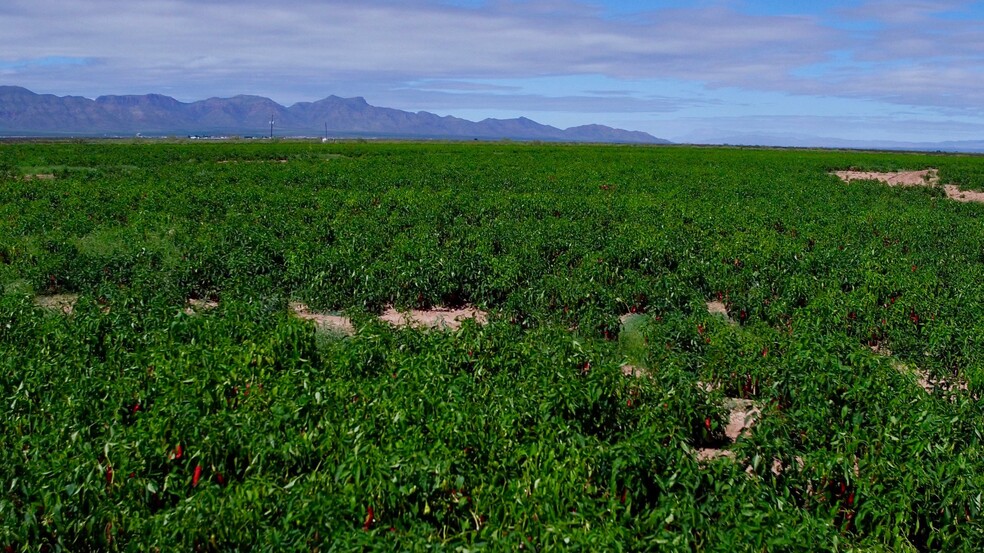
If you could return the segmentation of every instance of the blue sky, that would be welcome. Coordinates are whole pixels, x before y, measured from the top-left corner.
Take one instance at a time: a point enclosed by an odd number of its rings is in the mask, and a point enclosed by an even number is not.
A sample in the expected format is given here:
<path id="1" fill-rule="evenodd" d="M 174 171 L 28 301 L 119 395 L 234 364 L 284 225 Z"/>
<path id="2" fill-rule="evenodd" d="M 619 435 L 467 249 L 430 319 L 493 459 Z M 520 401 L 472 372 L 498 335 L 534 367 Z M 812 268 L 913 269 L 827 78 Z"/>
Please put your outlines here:
<path id="1" fill-rule="evenodd" d="M 325 0 L 5 0 L 0 6 L 0 84 L 21 85 L 40 93 L 94 97 L 106 94 L 164 93 L 183 101 L 245 93 L 268 96 L 285 105 L 336 95 L 365 97 L 370 104 L 470 118 L 526 116 L 559 127 L 600 122 L 686 142 L 738 142 L 758 138 L 776 143 L 802 141 L 814 137 L 886 141 L 984 140 L 984 2 L 957 0 L 758 1 L 746 0 L 645 1 L 641 0 Z"/>

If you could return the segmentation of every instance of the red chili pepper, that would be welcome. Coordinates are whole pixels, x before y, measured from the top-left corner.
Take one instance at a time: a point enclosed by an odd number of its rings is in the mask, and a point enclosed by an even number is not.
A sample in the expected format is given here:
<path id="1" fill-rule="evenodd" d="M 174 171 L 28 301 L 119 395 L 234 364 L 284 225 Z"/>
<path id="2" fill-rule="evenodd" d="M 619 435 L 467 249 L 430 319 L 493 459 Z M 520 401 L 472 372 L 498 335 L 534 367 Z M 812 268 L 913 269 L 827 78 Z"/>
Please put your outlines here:
<path id="1" fill-rule="evenodd" d="M 851 492 L 849 495 L 848 500 L 848 504 L 849 506 L 853 506 L 854 500 L 854 492 Z"/>
<path id="2" fill-rule="evenodd" d="M 105 473 L 106 482 L 109 487 L 113 484 L 114 476 L 114 471 L 112 465 L 107 465 Z"/>
<path id="3" fill-rule="evenodd" d="M 201 474 L 202 470 L 201 465 L 196 465 L 195 469 L 194 469 L 192 485 L 193 487 L 197 487 Z"/>
<path id="4" fill-rule="evenodd" d="M 225 484 L 225 480 L 221 472 L 216 472 L 216 477 L 217 481 L 220 485 L 224 485 Z"/>
<path id="5" fill-rule="evenodd" d="M 173 453 L 173 457 L 174 459 L 178 459 L 182 458 L 183 452 L 181 444 L 177 444 Z"/>
<path id="6" fill-rule="evenodd" d="M 705 421 L 705 427 L 709 432 L 711 429 L 711 425 L 712 425 L 710 417 L 706 417 L 704 423 Z"/>
<path id="7" fill-rule="evenodd" d="M 374 521 L 374 511 L 372 506 L 368 506 L 367 510 L 367 514 L 363 526 L 363 531 L 369 531 Z"/>
<path id="8" fill-rule="evenodd" d="M 138 412 L 140 409 L 140 405 L 139 403 L 135 403 L 132 409 L 132 411 L 134 414 Z"/>

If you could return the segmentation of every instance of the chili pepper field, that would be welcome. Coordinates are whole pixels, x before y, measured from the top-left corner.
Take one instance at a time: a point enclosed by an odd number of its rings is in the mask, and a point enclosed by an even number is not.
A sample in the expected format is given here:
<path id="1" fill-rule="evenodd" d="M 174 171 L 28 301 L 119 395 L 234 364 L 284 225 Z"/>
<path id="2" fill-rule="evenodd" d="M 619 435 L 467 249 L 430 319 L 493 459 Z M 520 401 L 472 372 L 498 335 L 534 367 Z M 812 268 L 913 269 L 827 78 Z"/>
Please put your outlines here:
<path id="1" fill-rule="evenodd" d="M 0 143 L 0 550 L 7 551 L 984 551 L 984 204 L 950 200 L 941 186 L 891 186 L 872 180 L 841 181 L 833 171 L 938 171 L 939 182 L 984 191 L 984 157 L 873 152 L 489 143 L 182 142 Z M 425 314 L 468 313 L 424 325 Z"/>

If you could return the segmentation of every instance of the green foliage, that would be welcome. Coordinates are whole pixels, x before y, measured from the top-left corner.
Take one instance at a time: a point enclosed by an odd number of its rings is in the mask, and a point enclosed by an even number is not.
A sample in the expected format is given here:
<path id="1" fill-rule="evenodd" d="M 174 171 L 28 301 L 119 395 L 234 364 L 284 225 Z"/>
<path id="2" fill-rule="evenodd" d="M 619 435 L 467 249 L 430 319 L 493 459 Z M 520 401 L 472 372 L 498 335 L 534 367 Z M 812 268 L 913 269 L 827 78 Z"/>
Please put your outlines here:
<path id="1" fill-rule="evenodd" d="M 501 144 L 276 143 L 261 144 L 6 144 L 0 154 L 0 442 L 0 546 L 13 550 L 627 550 L 814 551 L 818 550 L 975 551 L 982 549 L 984 336 L 984 206 L 950 203 L 937 190 L 888 188 L 871 182 L 840 183 L 830 169 L 938 169 L 945 181 L 979 189 L 980 157 L 872 153 Z M 491 322 L 446 332 L 389 327 L 375 318 L 384 309 L 469 305 L 489 310 Z M 359 331 L 352 338 L 334 335 L 289 315 L 290 301 L 350 315 Z M 723 430 L 737 401 L 752 401 L 762 412 L 752 429 L 728 446 Z M 70 314 L 39 305 L 53 294 L 78 295 Z M 698 463 L 696 449 L 726 446 L 733 455 Z M 218 308 L 185 312 L 188 299 L 215 301 Z M 646 368 L 646 377 L 623 376 L 625 362 Z M 725 303 L 729 317 L 707 313 L 709 300 Z M 22 179 L 42 167 L 53 180 Z"/>

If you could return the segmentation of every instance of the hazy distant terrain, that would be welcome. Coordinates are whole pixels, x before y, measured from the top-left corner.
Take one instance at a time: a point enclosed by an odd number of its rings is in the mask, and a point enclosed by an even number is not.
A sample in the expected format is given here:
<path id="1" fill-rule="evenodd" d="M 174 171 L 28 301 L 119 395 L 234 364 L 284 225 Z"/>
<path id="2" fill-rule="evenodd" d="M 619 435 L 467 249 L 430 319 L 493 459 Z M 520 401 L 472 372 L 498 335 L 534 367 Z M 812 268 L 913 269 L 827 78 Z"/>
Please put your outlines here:
<path id="1" fill-rule="evenodd" d="M 658 144 L 669 142 L 643 132 L 622 130 L 600 125 L 587 125 L 563 129 L 541 124 L 523 117 L 512 119 L 486 119 L 478 122 L 421 111 L 416 113 L 370 105 L 362 97 L 346 98 L 331 96 L 315 102 L 302 102 L 286 107 L 264 97 L 243 95 L 184 103 L 167 96 L 156 94 L 121 96 L 100 96 L 94 100 L 75 96 L 40 95 L 21 87 L 3 86 L 0 90 L 0 135 L 57 135 L 61 136 L 119 134 L 228 134 L 267 136 L 270 132 L 270 120 L 274 121 L 273 132 L 275 136 L 320 136 L 326 133 L 332 136 L 370 136 L 469 139 L 497 139 Z"/>

